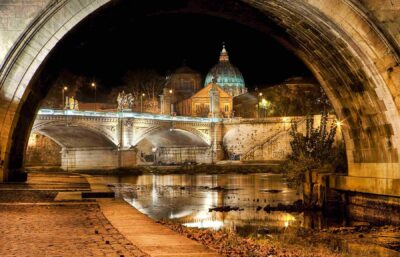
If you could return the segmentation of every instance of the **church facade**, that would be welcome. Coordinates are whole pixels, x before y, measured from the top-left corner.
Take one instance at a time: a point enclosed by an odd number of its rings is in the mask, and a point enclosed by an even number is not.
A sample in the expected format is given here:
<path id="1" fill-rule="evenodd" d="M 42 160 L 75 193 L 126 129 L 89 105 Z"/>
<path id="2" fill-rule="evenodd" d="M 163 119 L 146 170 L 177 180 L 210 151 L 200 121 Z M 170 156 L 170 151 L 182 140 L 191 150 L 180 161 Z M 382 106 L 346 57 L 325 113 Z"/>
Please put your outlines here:
<path id="1" fill-rule="evenodd" d="M 212 82 L 191 97 L 180 102 L 176 106 L 176 110 L 178 114 L 184 116 L 207 117 L 231 117 L 232 113 L 233 97 L 221 88 L 218 84 Z"/>

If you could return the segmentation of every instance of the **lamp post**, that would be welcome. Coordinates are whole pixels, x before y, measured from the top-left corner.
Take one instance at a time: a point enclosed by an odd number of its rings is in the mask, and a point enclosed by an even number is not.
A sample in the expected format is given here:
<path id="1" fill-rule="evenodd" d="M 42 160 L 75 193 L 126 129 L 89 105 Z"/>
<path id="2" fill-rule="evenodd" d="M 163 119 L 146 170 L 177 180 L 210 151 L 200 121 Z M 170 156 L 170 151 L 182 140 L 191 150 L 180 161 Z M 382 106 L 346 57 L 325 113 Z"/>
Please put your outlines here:
<path id="1" fill-rule="evenodd" d="M 97 85 L 93 82 L 92 81 L 91 86 L 93 89 L 94 87 L 95 97 L 95 111 L 97 111 Z"/>
<path id="2" fill-rule="evenodd" d="M 141 112 L 143 112 L 143 98 L 145 95 L 145 93 L 142 93 L 140 97 L 141 103 Z"/>
<path id="3" fill-rule="evenodd" d="M 172 99 L 173 89 L 169 89 L 169 91 L 168 91 L 170 95 L 171 102 L 170 105 L 170 115 L 173 115 L 174 111 L 174 103 L 173 105 L 174 99 Z"/>
<path id="4" fill-rule="evenodd" d="M 68 87 L 67 86 L 63 86 L 62 89 L 62 109 L 65 109 L 65 91 L 69 90 L 68 89 Z"/>
<path id="5" fill-rule="evenodd" d="M 261 115 L 260 114 L 260 105 L 261 99 L 263 95 L 263 93 L 261 92 L 259 92 L 258 95 L 257 111 L 257 116 L 259 119 Z"/>

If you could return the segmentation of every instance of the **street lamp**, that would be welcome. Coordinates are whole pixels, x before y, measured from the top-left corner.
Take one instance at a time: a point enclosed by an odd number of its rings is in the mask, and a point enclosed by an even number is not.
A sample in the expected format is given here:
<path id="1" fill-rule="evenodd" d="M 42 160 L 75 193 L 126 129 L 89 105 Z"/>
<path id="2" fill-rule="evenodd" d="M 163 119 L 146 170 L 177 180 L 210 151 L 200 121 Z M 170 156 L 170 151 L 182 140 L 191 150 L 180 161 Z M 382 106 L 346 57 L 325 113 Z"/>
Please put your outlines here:
<path id="1" fill-rule="evenodd" d="M 142 93 L 140 98 L 141 102 L 141 112 L 143 112 L 143 97 L 145 97 L 145 93 Z"/>
<path id="2" fill-rule="evenodd" d="M 260 106 L 261 96 L 262 98 L 263 94 L 262 92 L 259 92 L 258 95 L 257 111 L 257 116 L 259 119 L 261 115 L 260 110 L 261 109 Z"/>
<path id="3" fill-rule="evenodd" d="M 65 91 L 69 90 L 68 89 L 68 87 L 67 86 L 63 86 L 62 89 L 62 109 L 65 109 Z"/>
<path id="4" fill-rule="evenodd" d="M 169 91 L 168 91 L 171 96 L 170 109 L 170 115 L 173 115 L 174 111 L 174 104 L 175 100 L 173 98 L 172 100 L 173 89 L 169 89 Z"/>
<path id="5" fill-rule="evenodd" d="M 97 111 L 97 87 L 95 83 L 93 82 L 92 81 L 91 86 L 93 89 L 94 87 L 95 97 L 95 111 Z"/>

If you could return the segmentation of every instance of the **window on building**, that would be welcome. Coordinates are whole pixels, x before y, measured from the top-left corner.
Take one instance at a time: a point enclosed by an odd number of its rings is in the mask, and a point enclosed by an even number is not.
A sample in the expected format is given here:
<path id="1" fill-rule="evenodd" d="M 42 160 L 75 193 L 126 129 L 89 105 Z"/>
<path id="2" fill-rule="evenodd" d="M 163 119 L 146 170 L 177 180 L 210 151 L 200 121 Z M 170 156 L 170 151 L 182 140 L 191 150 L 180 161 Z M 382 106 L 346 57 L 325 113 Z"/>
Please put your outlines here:
<path id="1" fill-rule="evenodd" d="M 195 106 L 195 111 L 196 113 L 200 113 L 201 109 L 201 107 L 199 103 L 196 103 Z"/>
<path id="2" fill-rule="evenodd" d="M 210 105 L 207 103 L 206 102 L 204 109 L 205 107 L 205 112 L 209 112 L 210 110 Z"/>
<path id="3" fill-rule="evenodd" d="M 229 112 L 229 104 L 224 104 L 224 110 L 225 112 Z"/>
<path id="4" fill-rule="evenodd" d="M 185 79 L 183 80 L 182 81 L 182 88 L 186 89 L 190 89 L 193 88 L 194 84 L 194 81 L 192 80 Z"/>

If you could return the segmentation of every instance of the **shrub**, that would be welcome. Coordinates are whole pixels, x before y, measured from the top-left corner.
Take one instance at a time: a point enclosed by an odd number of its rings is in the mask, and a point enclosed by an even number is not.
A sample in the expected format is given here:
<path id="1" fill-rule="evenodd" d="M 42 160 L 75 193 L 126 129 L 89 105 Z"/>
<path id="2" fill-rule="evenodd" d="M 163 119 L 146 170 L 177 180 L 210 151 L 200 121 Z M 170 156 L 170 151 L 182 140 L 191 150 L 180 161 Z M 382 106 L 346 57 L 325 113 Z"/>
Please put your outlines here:
<path id="1" fill-rule="evenodd" d="M 328 121 L 329 113 L 323 112 L 319 126 L 314 129 L 314 120 L 313 116 L 307 116 L 306 125 L 306 133 L 304 135 L 298 131 L 297 123 L 293 123 L 291 128 L 290 135 L 292 139 L 290 143 L 293 152 L 288 157 L 288 159 L 283 168 L 287 171 L 288 180 L 294 184 L 298 185 L 303 181 L 305 172 L 315 169 L 328 169 L 334 172 L 342 171 L 347 169 L 347 163 L 343 143 L 339 142 L 334 146 L 334 142 L 337 128 L 336 122 L 333 121 L 329 126 Z"/>

